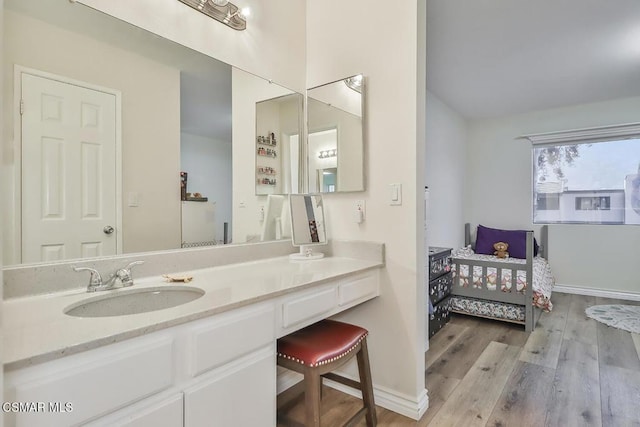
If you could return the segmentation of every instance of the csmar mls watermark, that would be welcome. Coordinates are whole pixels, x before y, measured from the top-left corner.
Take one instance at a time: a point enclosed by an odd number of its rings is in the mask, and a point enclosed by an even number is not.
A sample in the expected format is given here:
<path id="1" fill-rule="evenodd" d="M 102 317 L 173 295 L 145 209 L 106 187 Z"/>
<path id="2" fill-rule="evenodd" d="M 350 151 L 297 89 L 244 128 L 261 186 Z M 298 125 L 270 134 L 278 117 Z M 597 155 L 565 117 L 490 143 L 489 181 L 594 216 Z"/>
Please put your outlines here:
<path id="1" fill-rule="evenodd" d="M 8 413 L 64 413 L 73 411 L 73 404 L 70 402 L 19 402 L 3 402 L 1 407 L 3 412 Z"/>

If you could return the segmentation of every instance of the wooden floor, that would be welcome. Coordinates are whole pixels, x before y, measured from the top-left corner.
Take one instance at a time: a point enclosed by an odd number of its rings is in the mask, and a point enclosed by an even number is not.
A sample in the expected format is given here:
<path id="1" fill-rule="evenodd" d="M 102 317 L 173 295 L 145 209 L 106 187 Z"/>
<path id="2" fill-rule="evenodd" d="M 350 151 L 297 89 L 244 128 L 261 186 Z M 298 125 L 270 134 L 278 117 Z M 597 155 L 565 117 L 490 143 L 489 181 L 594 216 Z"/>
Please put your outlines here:
<path id="1" fill-rule="evenodd" d="M 417 422 L 382 408 L 377 408 L 378 426 L 490 426 L 494 427 L 521 426 L 612 426 L 640 426 L 640 335 L 609 327 L 586 317 L 584 309 L 595 304 L 640 304 L 628 301 L 555 293 L 553 297 L 554 309 L 551 313 L 543 313 L 533 333 L 525 333 L 521 326 L 458 315 L 430 340 L 430 349 L 426 354 L 426 386 L 429 397 L 429 408 L 426 414 Z M 322 411 L 322 426 L 338 426 L 361 407 L 360 400 L 325 386 Z M 279 422 L 278 426 L 302 425 L 304 418 L 303 399 L 299 396 L 298 403 L 284 414 L 291 421 Z"/>

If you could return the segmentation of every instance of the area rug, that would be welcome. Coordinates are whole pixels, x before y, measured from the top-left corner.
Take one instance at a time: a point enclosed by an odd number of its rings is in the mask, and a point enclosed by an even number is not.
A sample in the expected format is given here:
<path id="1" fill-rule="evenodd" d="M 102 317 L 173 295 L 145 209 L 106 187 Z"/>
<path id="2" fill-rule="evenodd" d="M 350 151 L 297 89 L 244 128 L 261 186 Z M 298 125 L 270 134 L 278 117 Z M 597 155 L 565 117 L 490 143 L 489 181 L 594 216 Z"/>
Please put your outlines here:
<path id="1" fill-rule="evenodd" d="M 595 320 L 610 326 L 634 333 L 640 334 L 640 306 L 630 305 L 597 305 L 589 307 L 585 311 L 587 316 Z"/>

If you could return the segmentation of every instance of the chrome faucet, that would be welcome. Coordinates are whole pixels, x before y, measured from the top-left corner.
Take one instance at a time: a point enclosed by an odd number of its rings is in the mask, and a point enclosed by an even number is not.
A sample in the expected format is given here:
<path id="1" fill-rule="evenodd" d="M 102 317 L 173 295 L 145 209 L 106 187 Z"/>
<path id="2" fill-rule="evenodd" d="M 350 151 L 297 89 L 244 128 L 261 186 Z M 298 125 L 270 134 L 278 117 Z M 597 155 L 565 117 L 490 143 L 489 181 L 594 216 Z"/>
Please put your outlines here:
<path id="1" fill-rule="evenodd" d="M 128 264 L 126 267 L 119 269 L 114 273 L 104 282 L 99 272 L 95 269 L 87 267 L 78 267 L 72 266 L 73 270 L 77 272 L 88 271 L 90 272 L 90 279 L 87 288 L 87 292 L 91 292 L 115 289 L 117 281 L 120 281 L 122 287 L 128 287 L 134 284 L 131 272 L 131 268 L 134 266 L 139 265 L 144 263 L 144 261 L 135 261 Z"/>

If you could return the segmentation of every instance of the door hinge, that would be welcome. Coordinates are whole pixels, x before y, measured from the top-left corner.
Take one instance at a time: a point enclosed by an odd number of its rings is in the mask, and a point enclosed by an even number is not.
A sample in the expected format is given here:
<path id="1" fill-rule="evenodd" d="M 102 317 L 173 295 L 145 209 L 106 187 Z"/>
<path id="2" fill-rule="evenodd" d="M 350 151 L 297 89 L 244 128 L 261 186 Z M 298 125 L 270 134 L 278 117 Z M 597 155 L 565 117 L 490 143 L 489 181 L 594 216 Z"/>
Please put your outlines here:
<path id="1" fill-rule="evenodd" d="M 22 98 L 20 101 L 20 115 L 23 115 L 24 113 L 24 101 Z"/>

